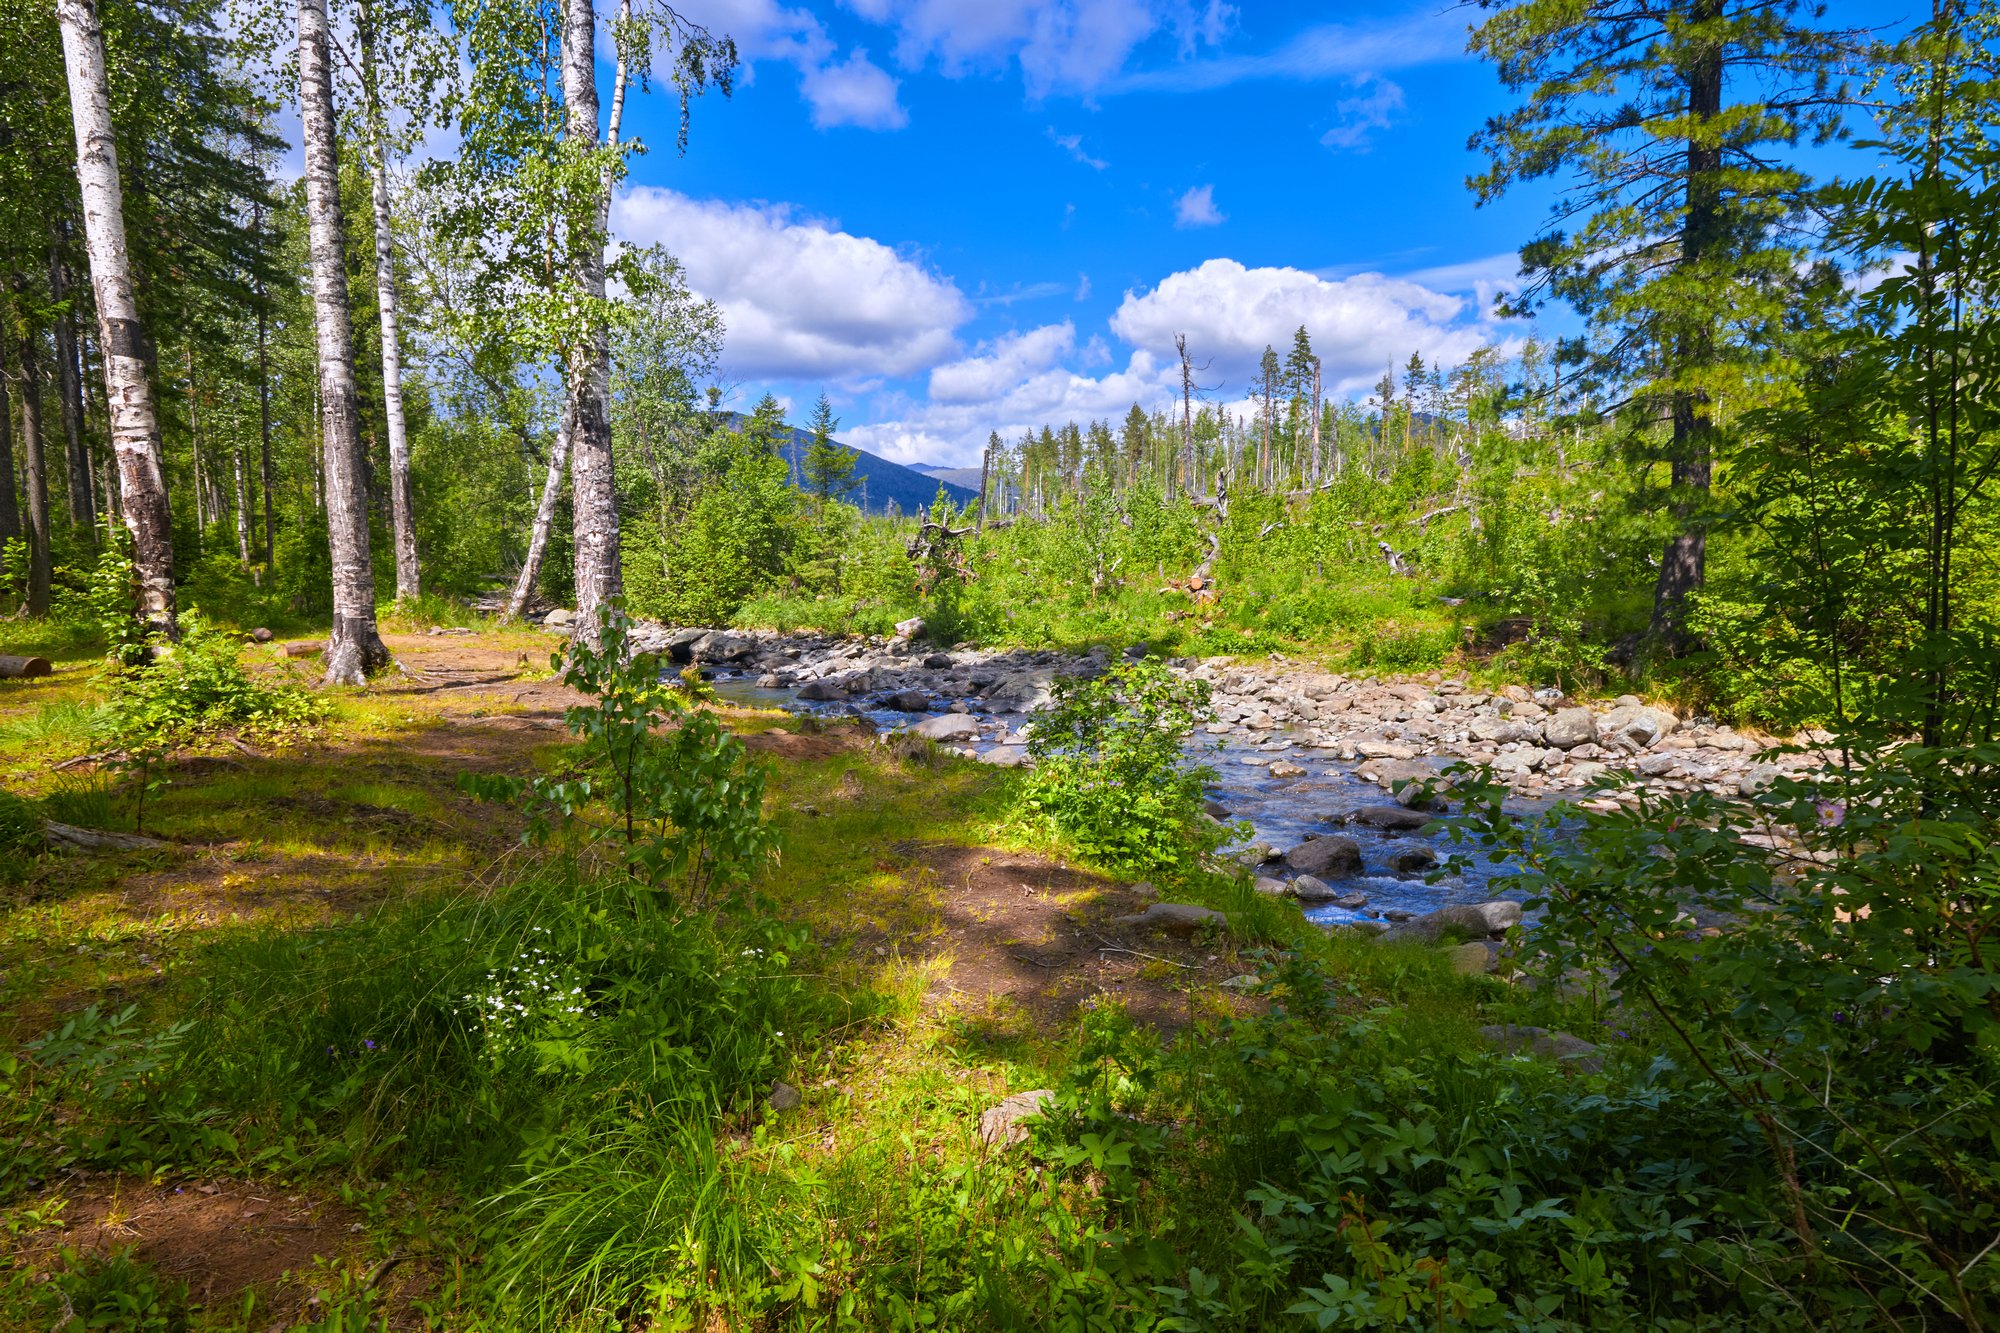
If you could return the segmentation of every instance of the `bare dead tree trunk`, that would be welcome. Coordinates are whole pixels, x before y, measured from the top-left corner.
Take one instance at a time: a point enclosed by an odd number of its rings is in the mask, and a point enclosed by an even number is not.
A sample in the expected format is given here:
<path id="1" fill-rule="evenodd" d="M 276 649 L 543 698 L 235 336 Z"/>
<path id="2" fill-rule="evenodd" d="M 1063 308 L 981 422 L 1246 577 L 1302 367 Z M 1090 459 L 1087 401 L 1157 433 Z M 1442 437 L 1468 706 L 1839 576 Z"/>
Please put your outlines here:
<path id="1" fill-rule="evenodd" d="M 324 474 L 332 571 L 333 622 L 326 658 L 326 684 L 362 684 L 368 671 L 386 665 L 389 655 L 377 632 L 374 583 L 368 537 L 366 501 L 348 295 L 325 0 L 299 0 L 300 111 L 305 151 L 309 242 L 322 403 Z"/>
<path id="2" fill-rule="evenodd" d="M 1322 361 L 1316 355 L 1313 359 L 1311 445 L 1312 443 L 1311 479 L 1308 484 L 1308 490 L 1322 478 L 1324 471 L 1324 463 L 1321 426 L 1322 422 Z"/>
<path id="3" fill-rule="evenodd" d="M 574 634 L 596 644 L 600 604 L 622 593 L 618 521 L 609 414 L 609 341 L 602 314 L 606 291 L 602 218 L 609 203 L 601 193 L 588 217 L 571 217 L 568 239 L 571 277 L 576 296 L 584 307 L 583 332 L 570 352 L 569 378 L 574 404 L 570 447 L 577 607 Z M 593 149 L 599 144 L 599 105 L 595 81 L 593 0 L 564 0 L 562 51 L 566 141 L 578 150 Z"/>
<path id="4" fill-rule="evenodd" d="M 1180 363 L 1183 395 L 1183 425 L 1181 447 L 1181 460 L 1182 474 L 1192 496 L 1198 491 L 1193 482 L 1194 446 L 1191 422 L 1192 370 L 1184 334 L 1176 333 L 1175 344 Z M 1175 493 L 1170 483 L 1166 496 L 1170 501 Z"/>
<path id="5" fill-rule="evenodd" d="M 59 249 L 52 245 L 49 269 L 50 291 L 58 307 L 53 333 L 56 359 L 60 414 L 64 433 L 68 515 L 73 528 L 89 533 L 94 542 L 96 517 L 90 465 L 83 438 L 81 383 L 74 313 L 69 305 L 69 277 Z"/>
<path id="6" fill-rule="evenodd" d="M 239 437 L 233 449 L 233 470 L 236 529 L 240 563 L 247 567 L 251 562 L 250 548 L 251 540 L 251 508 L 243 446 Z"/>
<path id="7" fill-rule="evenodd" d="M 192 342 L 184 347 L 188 389 L 189 422 L 194 478 L 194 490 L 197 513 L 197 553 L 204 542 L 206 530 L 210 520 L 202 462 L 199 393 L 195 372 Z"/>
<path id="8" fill-rule="evenodd" d="M 399 291 L 395 273 L 392 217 L 386 163 L 386 125 L 380 99 L 376 65 L 376 35 L 370 2 L 362 0 L 357 11 L 356 24 L 367 130 L 367 147 L 371 180 L 384 402 L 388 443 L 392 538 L 396 567 L 397 600 L 415 599 L 420 593 L 420 572 L 413 523 L 413 496 L 401 374 Z"/>
<path id="9" fill-rule="evenodd" d="M 16 272 L 12 278 L 17 355 L 15 369 L 20 402 L 22 480 L 25 500 L 29 557 L 24 611 L 31 617 L 41 618 L 49 613 L 51 586 L 51 539 L 46 468 L 46 452 L 41 387 L 42 375 L 39 333 L 30 316 L 26 277 Z"/>
<path id="10" fill-rule="evenodd" d="M 122 193 L 110 108 L 102 33 L 93 0 L 56 0 L 77 146 L 78 172 L 105 382 L 107 409 L 120 481 L 120 495 L 142 597 L 143 614 L 154 630 L 176 637 L 171 522 L 162 468 L 158 421 L 147 376 L 144 333 L 133 294 L 122 207 Z"/>
<path id="11" fill-rule="evenodd" d="M 531 531 L 528 550 L 505 613 L 509 620 L 522 615 L 539 577 L 570 457 L 572 422 L 569 406 L 566 402 L 563 417 L 558 427 Z"/>

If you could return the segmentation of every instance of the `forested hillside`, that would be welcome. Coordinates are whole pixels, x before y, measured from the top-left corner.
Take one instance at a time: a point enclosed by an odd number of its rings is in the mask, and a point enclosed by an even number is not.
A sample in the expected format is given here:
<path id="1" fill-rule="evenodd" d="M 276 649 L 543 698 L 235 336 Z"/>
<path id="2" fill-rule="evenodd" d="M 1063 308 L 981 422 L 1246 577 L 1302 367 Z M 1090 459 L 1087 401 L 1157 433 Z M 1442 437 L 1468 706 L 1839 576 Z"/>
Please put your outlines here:
<path id="1" fill-rule="evenodd" d="M 2000 1329 L 2000 6 L 1959 0 L 1892 17 L 1791 0 L 1501 0 L 1408 18 L 1410 54 L 1357 18 L 1245 55 L 1258 8 L 1026 4 L 1019 20 L 923 6 L 304 0 L 214 8 L 173 0 L 0 0 L 0 1224 L 0 1329 L 1507 1329 L 1521 1332 Z M 1229 244 L 1272 250 L 1325 163 L 1281 147 L 1253 83 L 1324 92 L 1307 147 L 1356 155 L 1404 114 L 1450 119 L 1470 161 L 1397 157 L 1399 184 L 1460 175 L 1510 273 L 1462 297 L 1445 262 L 1387 278 L 1360 255 L 1225 264 L 1214 185 L 1156 186 L 1122 163 L 1168 121 L 1107 147 L 1061 127 L 1115 98 L 1207 97 L 1243 153 L 1282 152 Z M 1026 174 L 1048 230 L 1028 237 L 1007 189 L 952 187 L 959 161 L 885 167 L 920 95 L 991 77 L 990 32 L 1008 27 L 1031 139 L 1077 175 Z M 868 226 L 942 199 L 924 244 L 877 243 L 813 207 L 756 200 L 754 140 L 794 84 L 821 159 L 778 162 L 806 190 L 858 177 Z M 1095 181 L 1118 196 L 1122 297 L 1097 335 L 1067 238 Z M 1384 80 L 1419 59 L 1502 98 L 1489 115 Z M 1146 288 L 1134 278 L 1145 227 L 1203 263 Z M 1359 190 L 1310 225 L 1406 205 Z M 1234 273 L 1261 297 L 1174 296 Z M 721 200 L 668 190 L 694 159 Z"/>

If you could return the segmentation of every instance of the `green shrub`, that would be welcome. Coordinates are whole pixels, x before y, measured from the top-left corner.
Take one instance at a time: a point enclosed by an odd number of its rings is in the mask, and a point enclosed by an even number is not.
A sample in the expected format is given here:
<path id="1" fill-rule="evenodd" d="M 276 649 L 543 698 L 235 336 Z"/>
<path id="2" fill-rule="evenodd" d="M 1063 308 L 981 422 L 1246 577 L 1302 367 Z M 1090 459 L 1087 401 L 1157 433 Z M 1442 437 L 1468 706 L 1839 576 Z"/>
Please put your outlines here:
<path id="1" fill-rule="evenodd" d="M 115 1330 L 119 1333 L 184 1333 L 191 1325 L 186 1285 L 164 1277 L 136 1257 L 129 1246 L 105 1255 L 63 1247 L 62 1265 L 42 1293 L 41 1304 L 57 1333 L 81 1333 L 85 1330 Z"/>
<path id="2" fill-rule="evenodd" d="M 1050 708 L 1034 716 L 1027 744 L 1036 764 L 1023 790 L 1021 816 L 1032 828 L 1069 840 L 1084 857 L 1123 871 L 1162 874 L 1189 871 L 1227 836 L 1224 827 L 1208 819 L 1203 809 L 1203 787 L 1215 776 L 1212 770 L 1184 762 L 1183 746 L 1208 711 L 1208 683 L 1180 677 L 1157 660 L 1116 664 L 1097 677 L 1062 677 L 1054 683 Z"/>

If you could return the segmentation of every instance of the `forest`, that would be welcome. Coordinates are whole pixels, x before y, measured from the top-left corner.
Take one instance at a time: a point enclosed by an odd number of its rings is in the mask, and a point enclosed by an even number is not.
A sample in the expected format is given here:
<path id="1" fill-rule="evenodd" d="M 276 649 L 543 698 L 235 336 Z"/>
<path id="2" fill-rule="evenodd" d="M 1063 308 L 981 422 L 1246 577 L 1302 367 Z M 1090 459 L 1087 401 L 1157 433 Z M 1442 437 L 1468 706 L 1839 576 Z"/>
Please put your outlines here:
<path id="1" fill-rule="evenodd" d="M 633 183 L 764 92 L 729 26 L 649 0 L 309 0 L 219 8 L 178 0 L 0 0 L 0 975 L 0 1330 L 1502 1329 L 1523 1332 L 2000 1329 L 2000 4 L 1941 0 L 1887 29 L 1805 0 L 1477 0 L 1452 21 L 1506 110 L 1464 122 L 1479 206 L 1552 198 L 1476 351 L 1399 350 L 1370 389 L 1331 384 L 1331 335 L 1306 323 L 1238 331 L 1265 348 L 1248 383 L 1224 383 L 1196 338 L 1151 350 L 1172 373 L 1121 415 L 994 428 L 922 509 L 869 497 L 829 386 L 805 411 L 731 379 L 732 320 L 673 247 L 619 236 L 613 208 Z"/>

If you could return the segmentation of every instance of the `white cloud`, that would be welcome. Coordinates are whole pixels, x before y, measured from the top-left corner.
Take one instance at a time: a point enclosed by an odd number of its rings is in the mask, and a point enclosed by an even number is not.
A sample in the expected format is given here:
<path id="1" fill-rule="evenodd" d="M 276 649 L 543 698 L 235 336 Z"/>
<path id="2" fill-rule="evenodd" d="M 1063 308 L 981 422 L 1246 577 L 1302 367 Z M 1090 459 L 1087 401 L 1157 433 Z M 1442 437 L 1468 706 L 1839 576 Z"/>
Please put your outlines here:
<path id="1" fill-rule="evenodd" d="M 948 78 L 1018 63 L 1030 95 L 1037 98 L 1056 93 L 1088 93 L 1104 87 L 1123 71 L 1136 48 L 1159 32 L 1171 32 L 1184 56 L 1222 39 L 1233 11 L 1217 0 L 944 0 L 847 0 L 848 7 L 864 18 L 898 28 L 898 60 L 912 69 L 933 61 Z"/>
<path id="2" fill-rule="evenodd" d="M 1081 135 L 1059 135 L 1052 126 L 1046 131 L 1052 141 L 1065 150 L 1075 161 L 1099 171 L 1105 170 L 1110 165 L 1107 161 L 1093 157 L 1084 149 Z"/>
<path id="3" fill-rule="evenodd" d="M 1115 91 L 1200 92 L 1260 79 L 1307 81 L 1384 69 L 1399 69 L 1464 56 L 1468 26 L 1447 9 L 1441 13 L 1427 8 L 1390 22 L 1361 25 L 1330 23 L 1308 28 L 1279 47 L 1264 53 L 1217 55 L 1134 72 L 1115 81 Z"/>
<path id="4" fill-rule="evenodd" d="M 1479 313 L 1490 313 L 1500 294 L 1519 291 L 1523 284 L 1518 251 L 1508 251 L 1483 258 L 1426 268 L 1402 275 L 1405 279 L 1443 292 L 1468 293 L 1474 297 Z"/>
<path id="5" fill-rule="evenodd" d="M 812 110 L 812 121 L 818 129 L 844 124 L 873 129 L 897 129 L 908 125 L 908 113 L 898 102 L 899 82 L 869 60 L 866 50 L 856 49 L 845 62 L 807 70 L 801 74 L 801 89 Z"/>
<path id="6" fill-rule="evenodd" d="M 1466 324 L 1467 301 L 1412 281 L 1368 273 L 1332 280 L 1293 268 L 1248 268 L 1233 260 L 1219 258 L 1171 275 L 1147 293 L 1128 292 L 1110 321 L 1112 332 L 1132 346 L 1165 355 L 1176 333 L 1185 333 L 1195 359 L 1209 362 L 1211 380 L 1248 382 L 1267 343 L 1284 353 L 1295 330 L 1304 325 L 1324 365 L 1324 381 L 1329 393 L 1345 393 L 1371 384 L 1388 362 L 1402 363 L 1412 351 L 1456 365 L 1487 339 L 1482 329 Z"/>
<path id="7" fill-rule="evenodd" d="M 971 316 L 971 307 L 954 282 L 875 240 L 841 231 L 833 223 L 802 217 L 787 205 L 755 205 L 696 200 L 667 189 L 640 187 L 621 192 L 614 202 L 612 227 L 620 239 L 638 244 L 662 243 L 684 263 L 692 289 L 720 305 L 726 322 L 724 369 L 738 376 L 767 379 L 850 379 L 872 375 L 897 377 L 920 373 L 956 354 L 955 329 Z"/>
<path id="8" fill-rule="evenodd" d="M 772 0 L 689 0 L 676 8 L 688 20 L 706 26 L 713 34 L 731 36 L 747 64 L 745 81 L 754 80 L 756 61 L 775 61 L 793 65 L 799 74 L 801 95 L 807 102 L 816 128 L 850 125 L 873 129 L 896 129 L 908 124 L 908 116 L 897 100 L 898 83 L 858 48 L 843 60 L 836 59 L 837 47 L 818 18 L 805 8 L 788 8 Z"/>
<path id="9" fill-rule="evenodd" d="M 1372 131 L 1389 127 L 1392 114 L 1405 106 L 1404 92 L 1399 85 L 1372 73 L 1364 73 L 1351 80 L 1356 94 L 1336 103 L 1337 122 L 1319 139 L 1323 146 L 1336 149 L 1365 150 Z"/>
<path id="10" fill-rule="evenodd" d="M 1227 220 L 1214 203 L 1212 184 L 1191 188 L 1175 200 L 1175 226 L 1182 228 L 1191 228 L 1217 225 Z"/>

